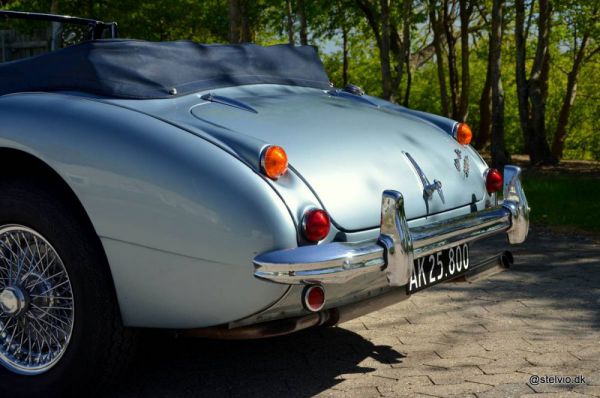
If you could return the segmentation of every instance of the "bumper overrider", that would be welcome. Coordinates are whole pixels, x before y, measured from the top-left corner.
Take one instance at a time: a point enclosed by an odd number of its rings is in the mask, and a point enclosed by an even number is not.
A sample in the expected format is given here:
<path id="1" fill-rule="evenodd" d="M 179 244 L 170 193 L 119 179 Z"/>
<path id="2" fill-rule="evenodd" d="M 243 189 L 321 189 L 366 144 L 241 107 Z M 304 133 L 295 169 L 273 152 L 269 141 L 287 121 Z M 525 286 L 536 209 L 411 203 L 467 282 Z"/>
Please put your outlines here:
<path id="1" fill-rule="evenodd" d="M 400 192 L 392 190 L 385 190 L 382 195 L 381 224 L 380 235 L 376 242 L 355 244 L 357 243 L 335 242 L 268 252 L 258 255 L 254 260 L 255 270 L 254 275 L 259 278 L 282 284 L 336 284 L 345 283 L 358 276 L 373 272 L 385 272 L 389 286 L 404 286 L 409 283 L 413 269 L 414 260 L 445 249 L 502 233 L 507 235 L 510 244 L 520 244 L 526 239 L 529 227 L 529 208 L 521 183 L 521 169 L 515 166 L 505 166 L 504 173 L 503 200 L 497 205 L 480 211 L 414 228 L 409 228 L 404 209 L 404 198 Z"/>

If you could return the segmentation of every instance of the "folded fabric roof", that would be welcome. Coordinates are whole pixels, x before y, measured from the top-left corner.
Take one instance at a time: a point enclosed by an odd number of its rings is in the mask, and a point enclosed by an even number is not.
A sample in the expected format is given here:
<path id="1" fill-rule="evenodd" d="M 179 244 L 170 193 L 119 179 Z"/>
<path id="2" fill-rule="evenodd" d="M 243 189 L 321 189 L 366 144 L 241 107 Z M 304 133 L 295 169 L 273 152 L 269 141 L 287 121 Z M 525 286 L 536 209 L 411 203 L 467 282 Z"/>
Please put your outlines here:
<path id="1" fill-rule="evenodd" d="M 164 98 L 217 88 L 253 84 L 281 84 L 327 89 L 329 85 L 329 80 L 315 48 L 311 46 L 276 45 L 265 47 L 252 44 L 228 45 L 206 45 L 187 41 L 165 42 L 154 42 L 110 39 L 91 41 L 32 58 L 0 64 L 0 95 L 29 91 L 81 91 L 109 97 L 147 99 Z"/>

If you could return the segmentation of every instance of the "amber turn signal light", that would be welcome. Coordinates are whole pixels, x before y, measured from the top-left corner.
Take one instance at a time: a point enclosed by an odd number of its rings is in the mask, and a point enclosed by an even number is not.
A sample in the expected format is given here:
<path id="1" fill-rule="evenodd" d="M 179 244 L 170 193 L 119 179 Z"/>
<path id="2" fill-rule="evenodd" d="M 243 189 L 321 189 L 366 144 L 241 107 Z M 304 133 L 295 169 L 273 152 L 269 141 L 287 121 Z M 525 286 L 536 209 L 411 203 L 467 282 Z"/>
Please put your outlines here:
<path id="1" fill-rule="evenodd" d="M 288 168 L 288 160 L 287 155 L 284 149 L 279 146 L 272 145 L 265 148 L 262 153 L 261 158 L 261 166 L 263 171 L 265 175 L 272 179 L 277 179 L 286 173 Z"/>
<path id="2" fill-rule="evenodd" d="M 468 124 L 464 123 L 459 123 L 457 127 L 456 138 L 456 139 L 460 144 L 465 145 L 469 145 L 472 139 L 472 133 L 471 129 Z"/>

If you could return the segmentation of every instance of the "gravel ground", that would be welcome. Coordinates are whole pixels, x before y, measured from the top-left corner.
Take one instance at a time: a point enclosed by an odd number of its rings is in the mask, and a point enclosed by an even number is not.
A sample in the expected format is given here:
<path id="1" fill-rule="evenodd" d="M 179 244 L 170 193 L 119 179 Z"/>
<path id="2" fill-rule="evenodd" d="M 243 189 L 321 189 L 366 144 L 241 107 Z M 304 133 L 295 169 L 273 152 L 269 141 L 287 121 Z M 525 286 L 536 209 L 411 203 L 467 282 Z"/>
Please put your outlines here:
<path id="1" fill-rule="evenodd" d="M 438 396 L 495 397 L 539 395 L 544 396 L 600 396 L 600 245 L 589 237 L 554 233 L 534 228 L 526 244 L 514 249 L 515 265 L 511 270 L 473 284 L 442 284 L 418 294 L 406 301 L 334 328 L 310 330 L 295 335 L 267 340 L 230 342 L 192 339 L 175 339 L 162 335 L 147 337 L 132 372 L 111 392 L 110 397 L 201 397 L 240 396 L 277 397 L 342 396 L 355 397 Z M 535 376 L 579 376 L 585 377 L 585 384 L 557 384 L 535 383 Z"/>

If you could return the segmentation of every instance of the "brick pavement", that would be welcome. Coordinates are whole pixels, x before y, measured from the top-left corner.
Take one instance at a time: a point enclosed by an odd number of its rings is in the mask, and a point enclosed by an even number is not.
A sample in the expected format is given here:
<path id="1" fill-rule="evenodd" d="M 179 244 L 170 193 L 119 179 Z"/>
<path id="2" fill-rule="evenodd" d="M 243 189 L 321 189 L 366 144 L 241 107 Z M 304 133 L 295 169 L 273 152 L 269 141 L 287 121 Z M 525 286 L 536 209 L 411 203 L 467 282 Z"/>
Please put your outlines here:
<path id="1" fill-rule="evenodd" d="M 115 390 L 112 397 L 201 397 L 205 396 L 310 397 L 394 397 L 398 396 L 437 397 L 459 396 L 484 398 L 513 396 L 600 397 L 600 245 L 584 237 L 559 235 L 534 230 L 527 244 L 514 250 L 516 264 L 512 270 L 474 284 L 443 284 L 416 295 L 409 300 L 334 328 L 313 330 L 270 340 L 231 342 L 166 338 L 162 336 L 148 338 L 134 371 Z M 531 375 L 585 376 L 586 385 L 534 385 L 528 381 Z"/>

